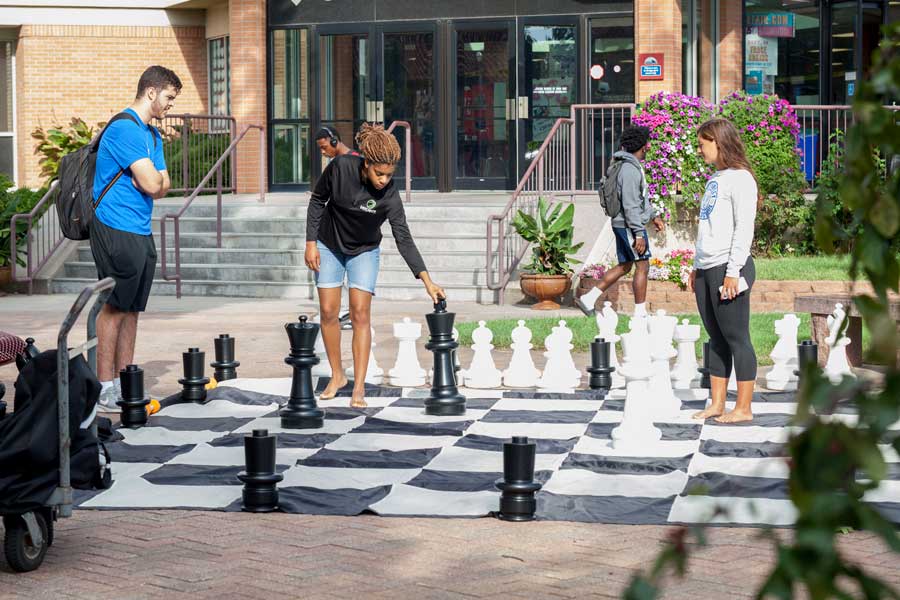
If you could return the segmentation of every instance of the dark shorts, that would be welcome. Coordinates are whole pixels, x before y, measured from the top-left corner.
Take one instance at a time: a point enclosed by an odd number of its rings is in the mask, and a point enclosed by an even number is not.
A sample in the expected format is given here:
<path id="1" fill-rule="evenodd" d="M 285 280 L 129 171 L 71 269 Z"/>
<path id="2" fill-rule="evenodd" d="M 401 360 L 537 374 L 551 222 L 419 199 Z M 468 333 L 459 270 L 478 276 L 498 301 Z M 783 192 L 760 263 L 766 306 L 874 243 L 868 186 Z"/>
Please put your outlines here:
<path id="1" fill-rule="evenodd" d="M 635 238 L 633 232 L 627 228 L 612 227 L 615 238 L 617 256 L 619 264 L 643 260 L 649 260 L 651 256 L 649 240 L 645 230 L 643 236 L 647 243 L 646 250 L 642 255 L 638 256 L 635 251 L 633 246 Z"/>
<path id="2" fill-rule="evenodd" d="M 153 282 L 157 258 L 155 241 L 152 235 L 140 235 L 112 228 L 95 218 L 91 223 L 90 244 L 99 279 L 111 276 L 115 281 L 116 285 L 107 302 L 115 308 L 127 312 L 144 312 Z"/>

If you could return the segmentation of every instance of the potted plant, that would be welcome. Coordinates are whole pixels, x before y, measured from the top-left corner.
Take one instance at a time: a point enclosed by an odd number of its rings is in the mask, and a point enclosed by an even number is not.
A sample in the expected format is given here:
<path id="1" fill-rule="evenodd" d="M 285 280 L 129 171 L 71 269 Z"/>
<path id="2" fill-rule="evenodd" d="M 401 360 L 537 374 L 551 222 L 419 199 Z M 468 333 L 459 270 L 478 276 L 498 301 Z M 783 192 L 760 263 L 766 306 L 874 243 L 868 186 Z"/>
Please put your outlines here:
<path id="1" fill-rule="evenodd" d="M 552 205 L 539 197 L 536 216 L 532 216 L 522 210 L 518 211 L 513 219 L 513 226 L 518 234 L 533 245 L 531 262 L 523 268 L 527 271 L 520 275 L 522 292 L 538 301 L 532 308 L 540 310 L 558 309 L 560 305 L 556 300 L 566 293 L 571 284 L 572 272 L 571 265 L 580 262 L 570 257 L 579 250 L 584 243 L 572 244 L 573 230 L 574 205 L 560 203 Z"/>

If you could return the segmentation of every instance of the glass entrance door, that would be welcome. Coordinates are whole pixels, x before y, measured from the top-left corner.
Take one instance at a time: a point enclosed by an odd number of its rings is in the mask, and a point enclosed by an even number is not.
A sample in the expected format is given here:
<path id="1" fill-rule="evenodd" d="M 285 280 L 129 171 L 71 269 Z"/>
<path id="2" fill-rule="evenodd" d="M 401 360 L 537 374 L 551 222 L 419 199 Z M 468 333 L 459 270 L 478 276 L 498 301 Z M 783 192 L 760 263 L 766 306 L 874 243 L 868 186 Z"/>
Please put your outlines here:
<path id="1" fill-rule="evenodd" d="M 515 93 L 515 34 L 513 22 L 492 22 L 488 23 L 457 23 L 454 28 L 451 52 L 455 79 L 452 102 L 455 112 L 453 123 L 454 138 L 454 187 L 458 189 L 508 189 L 514 186 L 516 168 Z"/>
<path id="2" fill-rule="evenodd" d="M 570 106 L 578 100 L 578 39 L 577 20 L 556 19 L 552 22 L 542 23 L 527 22 L 520 27 L 519 95 L 516 101 L 519 124 L 519 176 L 523 175 L 558 118 L 570 117 Z"/>

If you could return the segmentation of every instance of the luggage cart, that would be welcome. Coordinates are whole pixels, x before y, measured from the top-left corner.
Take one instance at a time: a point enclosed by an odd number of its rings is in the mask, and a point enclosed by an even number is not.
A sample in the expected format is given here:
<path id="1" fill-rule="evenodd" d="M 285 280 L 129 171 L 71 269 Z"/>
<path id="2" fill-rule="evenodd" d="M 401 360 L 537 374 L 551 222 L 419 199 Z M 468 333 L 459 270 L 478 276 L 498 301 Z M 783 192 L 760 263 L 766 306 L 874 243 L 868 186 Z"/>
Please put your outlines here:
<path id="1" fill-rule="evenodd" d="M 54 489 L 45 505 L 38 509 L 19 514 L 4 514 L 3 519 L 5 531 L 4 550 L 7 563 L 14 571 L 23 572 L 35 570 L 40 566 L 53 539 L 54 533 L 53 522 L 60 517 L 66 518 L 72 516 L 73 494 L 70 478 L 70 459 L 71 439 L 69 431 L 69 360 L 87 350 L 89 367 L 96 373 L 96 319 L 116 283 L 112 278 L 106 278 L 88 286 L 79 294 L 62 323 L 58 334 L 57 355 L 57 384 L 59 439 L 59 485 Z M 68 336 L 88 302 L 95 294 L 97 298 L 89 313 L 87 321 L 87 340 L 82 344 L 73 348 L 67 347 Z M 91 428 L 96 435 L 96 416 Z"/>

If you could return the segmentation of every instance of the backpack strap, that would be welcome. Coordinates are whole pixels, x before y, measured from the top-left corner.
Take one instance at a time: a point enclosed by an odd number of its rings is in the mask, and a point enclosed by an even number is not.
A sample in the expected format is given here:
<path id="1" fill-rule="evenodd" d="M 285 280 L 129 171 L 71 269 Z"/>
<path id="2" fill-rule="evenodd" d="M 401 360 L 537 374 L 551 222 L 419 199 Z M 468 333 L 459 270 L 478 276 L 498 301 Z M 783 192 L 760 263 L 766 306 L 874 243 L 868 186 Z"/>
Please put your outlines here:
<path id="1" fill-rule="evenodd" d="M 92 143 L 91 151 L 95 152 L 99 151 L 100 142 L 106 131 L 113 122 L 125 119 L 128 119 L 139 125 L 138 121 L 130 112 L 123 111 L 113 116 L 107 123 Z M 122 167 L 110 182 L 104 188 L 101 193 L 93 203 L 93 208 L 95 211 L 103 198 L 121 177 L 127 168 Z M 154 150 L 156 146 L 156 138 L 154 135 Z"/>

